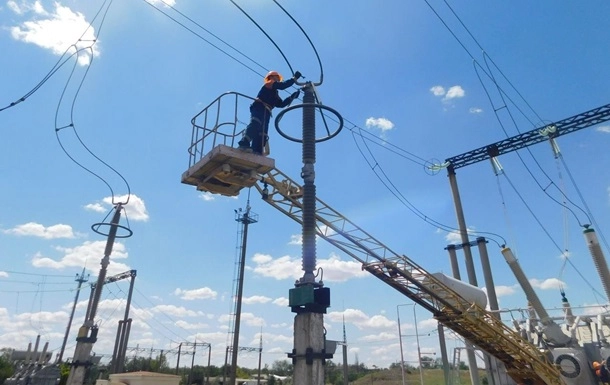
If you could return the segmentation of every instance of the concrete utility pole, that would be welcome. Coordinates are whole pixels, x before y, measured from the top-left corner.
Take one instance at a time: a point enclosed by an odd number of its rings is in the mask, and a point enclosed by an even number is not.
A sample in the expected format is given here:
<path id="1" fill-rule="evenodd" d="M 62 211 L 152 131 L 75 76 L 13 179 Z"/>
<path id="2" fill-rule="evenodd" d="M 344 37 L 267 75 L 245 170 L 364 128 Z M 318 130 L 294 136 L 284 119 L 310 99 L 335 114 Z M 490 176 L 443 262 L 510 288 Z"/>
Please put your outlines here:
<path id="1" fill-rule="evenodd" d="M 81 274 L 76 276 L 76 280 L 78 283 L 76 291 L 75 297 L 72 308 L 68 323 L 64 337 L 60 351 L 57 361 L 61 363 L 62 361 L 69 334 L 75 311 L 75 308 L 79 298 L 80 291 L 82 284 L 88 280 L 88 275 L 87 278 L 84 277 L 85 273 L 85 267 Z"/>
<path id="2" fill-rule="evenodd" d="M 90 355 L 94 344 L 97 340 L 98 327 L 94 322 L 97 309 L 106 276 L 107 268 L 109 264 L 112 250 L 117 234 L 122 206 L 120 202 L 115 208 L 115 212 L 111 222 L 104 253 L 104 256 L 101 261 L 101 266 L 97 281 L 92 303 L 90 305 L 88 314 L 78 333 L 76 346 L 67 383 L 67 385 L 82 385 L 84 382 L 87 368 L 92 365 L 90 359 Z M 127 229 L 129 232 L 129 237 L 131 234 L 131 230 Z"/>

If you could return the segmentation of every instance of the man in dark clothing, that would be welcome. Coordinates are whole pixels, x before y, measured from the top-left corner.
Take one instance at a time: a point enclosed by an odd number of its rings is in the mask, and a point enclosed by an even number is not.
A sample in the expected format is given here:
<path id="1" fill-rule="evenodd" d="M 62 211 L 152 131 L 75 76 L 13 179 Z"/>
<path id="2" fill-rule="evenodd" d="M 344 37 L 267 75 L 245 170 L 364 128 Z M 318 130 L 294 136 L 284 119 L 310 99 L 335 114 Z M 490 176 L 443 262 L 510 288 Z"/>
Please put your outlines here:
<path id="1" fill-rule="evenodd" d="M 268 139 L 268 128 L 273 108 L 278 107 L 282 108 L 290 105 L 294 99 L 298 98 L 300 91 L 295 92 L 285 99 L 280 98 L 278 90 L 286 89 L 294 84 L 301 76 L 300 72 L 296 71 L 293 78 L 284 81 L 281 75 L 276 71 L 271 71 L 264 77 L 264 85 L 260 90 L 255 101 L 250 105 L 251 119 L 246 129 L 245 134 L 239 142 L 239 149 L 246 151 L 251 151 L 257 154 L 262 154 Z"/>

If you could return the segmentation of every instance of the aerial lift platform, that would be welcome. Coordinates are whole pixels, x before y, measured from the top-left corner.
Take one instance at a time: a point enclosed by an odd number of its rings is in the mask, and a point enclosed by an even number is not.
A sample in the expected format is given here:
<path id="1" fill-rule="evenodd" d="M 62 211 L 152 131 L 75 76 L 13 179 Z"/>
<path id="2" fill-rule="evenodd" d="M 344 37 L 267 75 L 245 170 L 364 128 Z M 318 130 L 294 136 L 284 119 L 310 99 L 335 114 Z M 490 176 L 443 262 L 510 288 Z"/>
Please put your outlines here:
<path id="1" fill-rule="evenodd" d="M 275 160 L 264 156 L 243 151 L 236 148 L 245 128 L 244 119 L 249 119 L 248 110 L 248 106 L 254 99 L 246 95 L 234 92 L 227 92 L 220 96 L 207 106 L 191 120 L 193 128 L 191 145 L 188 150 L 189 154 L 189 167 L 182 175 L 181 179 L 182 183 L 194 186 L 200 191 L 229 196 L 237 196 L 244 187 L 252 187 L 262 176 L 275 168 Z M 242 111 L 241 120 L 238 112 Z"/>

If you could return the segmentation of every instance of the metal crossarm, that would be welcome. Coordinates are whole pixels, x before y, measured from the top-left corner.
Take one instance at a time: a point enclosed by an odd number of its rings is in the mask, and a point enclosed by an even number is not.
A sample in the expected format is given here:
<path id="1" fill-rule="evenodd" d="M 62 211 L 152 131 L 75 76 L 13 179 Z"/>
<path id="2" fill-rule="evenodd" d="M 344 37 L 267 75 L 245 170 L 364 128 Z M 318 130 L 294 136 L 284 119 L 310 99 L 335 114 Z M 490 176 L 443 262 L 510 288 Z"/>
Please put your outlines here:
<path id="1" fill-rule="evenodd" d="M 508 374 L 515 379 L 528 380 L 537 385 L 562 385 L 560 371 L 538 349 L 482 308 L 467 300 L 407 257 L 396 253 L 318 198 L 316 198 L 316 234 L 361 263 L 364 269 L 431 312 L 439 322 L 485 351 L 501 360 L 506 366 Z M 276 168 L 262 175 L 262 184 L 255 184 L 265 201 L 297 222 L 302 224 L 302 205 L 303 191 L 301 186 Z"/>
<path id="2" fill-rule="evenodd" d="M 506 153 L 518 150 L 525 147 L 539 143 L 550 138 L 554 138 L 580 130 L 610 120 L 610 104 L 602 106 L 547 125 L 497 142 L 450 158 L 445 159 L 447 164 L 455 170 L 455 169 L 479 162 Z"/>

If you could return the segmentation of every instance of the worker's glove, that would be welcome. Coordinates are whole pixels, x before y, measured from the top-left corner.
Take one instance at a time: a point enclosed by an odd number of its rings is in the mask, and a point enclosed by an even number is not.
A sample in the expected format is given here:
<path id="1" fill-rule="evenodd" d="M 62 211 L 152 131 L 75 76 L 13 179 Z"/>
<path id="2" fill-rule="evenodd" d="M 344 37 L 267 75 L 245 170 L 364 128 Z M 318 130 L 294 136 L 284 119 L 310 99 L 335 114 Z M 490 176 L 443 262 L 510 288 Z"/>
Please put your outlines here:
<path id="1" fill-rule="evenodd" d="M 292 94 L 291 95 L 291 99 L 293 100 L 298 98 L 300 94 L 300 90 L 297 91 Z"/>
<path id="2" fill-rule="evenodd" d="M 294 80 L 297 80 L 302 77 L 302 74 L 298 71 L 297 71 L 294 73 L 294 77 L 293 75 Z"/>

